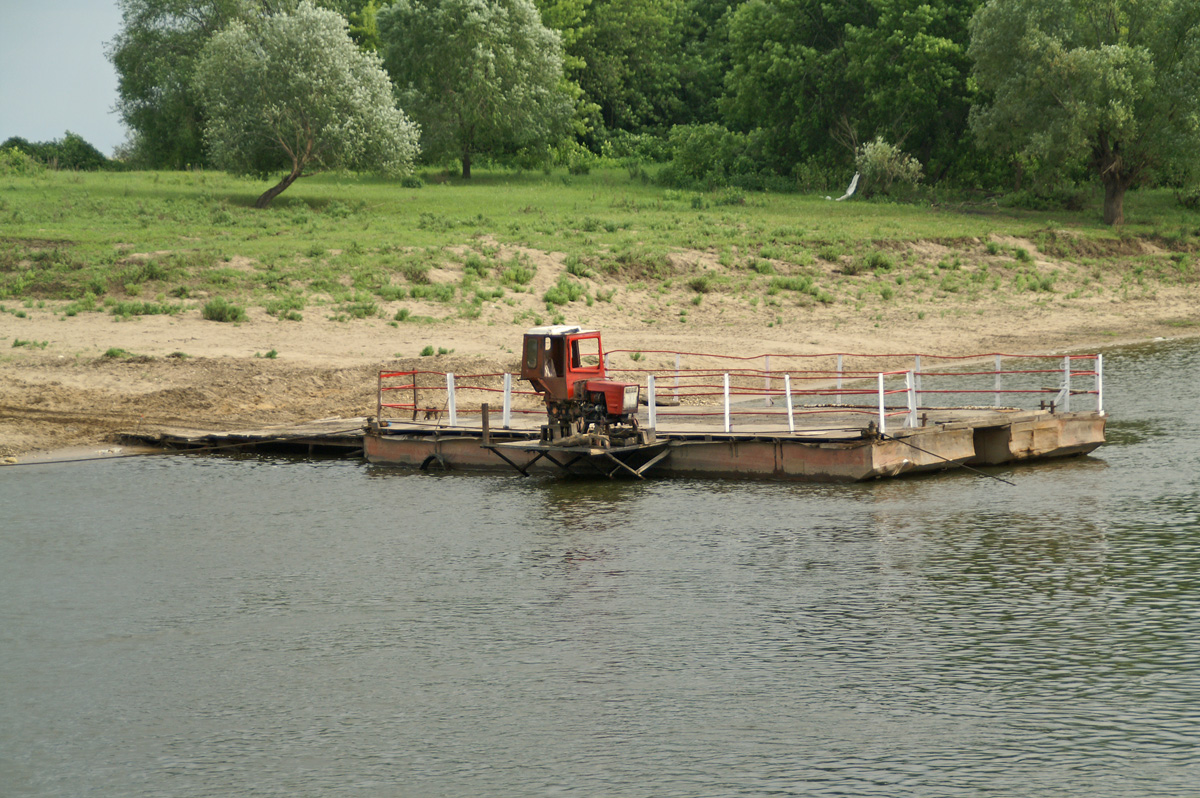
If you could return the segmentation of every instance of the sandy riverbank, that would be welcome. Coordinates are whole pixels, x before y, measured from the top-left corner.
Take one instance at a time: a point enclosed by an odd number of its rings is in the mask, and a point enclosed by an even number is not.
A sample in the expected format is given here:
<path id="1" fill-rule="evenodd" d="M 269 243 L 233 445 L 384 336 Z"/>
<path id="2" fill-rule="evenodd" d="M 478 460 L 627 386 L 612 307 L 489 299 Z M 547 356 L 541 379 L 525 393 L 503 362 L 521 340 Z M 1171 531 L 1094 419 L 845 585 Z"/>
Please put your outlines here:
<path id="1" fill-rule="evenodd" d="M 281 321 L 257 309 L 238 325 L 205 321 L 198 312 L 120 320 L 98 312 L 66 317 L 50 306 L 0 314 L 0 341 L 7 342 L 0 358 L 0 457 L 26 459 L 31 453 L 71 446 L 106 448 L 118 432 L 169 425 L 212 430 L 373 414 L 377 371 L 405 367 L 466 372 L 516 370 L 520 336 L 529 321 L 515 319 L 512 308 L 471 320 L 391 324 L 382 319 L 339 322 L 312 311 L 301 321 Z M 919 352 L 952 356 L 988 352 L 1034 353 L 1101 348 L 1140 340 L 1187 335 L 1197 320 L 1197 288 L 1179 284 L 1132 296 L 1102 295 L 1065 300 L 1036 294 L 898 301 L 855 309 L 843 303 L 749 307 L 728 297 L 709 295 L 697 306 L 683 289 L 673 298 L 650 292 L 628 295 L 623 302 L 578 306 L 569 318 L 603 330 L 607 348 L 733 354 L 851 352 Z M 449 355 L 418 357 L 424 346 L 453 350 Z M 105 357 L 112 348 L 126 351 L 128 357 Z M 686 319 L 663 310 L 686 307 Z"/>

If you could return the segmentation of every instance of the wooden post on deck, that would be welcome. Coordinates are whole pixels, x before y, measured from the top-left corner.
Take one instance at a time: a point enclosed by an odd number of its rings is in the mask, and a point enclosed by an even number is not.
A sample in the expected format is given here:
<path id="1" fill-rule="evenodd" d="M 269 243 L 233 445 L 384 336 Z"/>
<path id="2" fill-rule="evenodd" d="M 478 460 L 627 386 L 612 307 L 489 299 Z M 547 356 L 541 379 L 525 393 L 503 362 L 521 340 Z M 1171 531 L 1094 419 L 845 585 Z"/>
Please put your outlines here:
<path id="1" fill-rule="evenodd" d="M 491 445 L 490 420 L 490 409 L 488 403 L 481 403 L 481 410 L 482 445 L 487 446 Z"/>

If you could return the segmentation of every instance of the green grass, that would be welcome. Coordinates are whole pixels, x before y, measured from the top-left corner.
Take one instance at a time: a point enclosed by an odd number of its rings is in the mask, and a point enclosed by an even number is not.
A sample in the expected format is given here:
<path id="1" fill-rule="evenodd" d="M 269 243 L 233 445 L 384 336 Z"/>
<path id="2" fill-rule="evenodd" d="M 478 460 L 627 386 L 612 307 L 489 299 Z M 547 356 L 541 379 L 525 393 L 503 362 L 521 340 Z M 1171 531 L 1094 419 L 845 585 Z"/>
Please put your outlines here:
<path id="1" fill-rule="evenodd" d="M 854 295 L 856 282 L 903 275 L 896 296 L 943 280 L 930 274 L 931 263 L 910 263 L 903 254 L 910 241 L 970 242 L 1008 271 L 1004 279 L 1020 291 L 1053 292 L 1055 280 L 1033 279 L 1034 257 L 1028 250 L 994 244 L 993 236 L 1032 240 L 1042 255 L 1094 261 L 1102 271 L 1127 270 L 1126 283 L 1197 281 L 1193 252 L 1200 244 L 1200 215 L 1180 207 L 1169 190 L 1131 192 L 1126 199 L 1126 226 L 1116 231 L 1101 224 L 1099 191 L 1080 212 L 1043 212 L 943 201 L 934 206 L 861 201 L 834 203 L 815 195 L 731 191 L 709 194 L 668 190 L 634 179 L 622 168 L 594 167 L 587 176 L 476 170 L 473 180 L 426 172 L 420 189 L 379 178 L 331 174 L 302 179 L 263 212 L 251 206 L 266 184 L 217 172 L 46 172 L 0 176 L 0 300 L 60 300 L 64 316 L 104 309 L 120 317 L 179 312 L 185 307 L 166 298 L 224 297 L 225 308 L 203 304 L 204 317 L 230 322 L 245 317 L 245 307 L 260 307 L 280 320 L 300 320 L 302 310 L 322 306 L 339 319 L 390 317 L 395 308 L 382 305 L 408 300 L 447 304 L 447 313 L 468 317 L 505 296 L 496 289 L 530 293 L 538 270 L 525 255 L 497 255 L 503 246 L 559 253 L 571 278 L 558 279 L 542 297 L 554 309 L 582 299 L 612 301 L 610 284 L 685 287 L 698 294 L 752 295 L 747 280 L 832 301 Z M 686 269 L 672 255 L 683 250 L 709 252 L 721 267 L 711 275 Z M 1129 241 L 1141 237 L 1180 255 L 1134 262 L 1129 257 Z M 832 263 L 838 274 L 807 285 L 801 283 Z M 945 281 L 946 290 L 962 291 L 969 277 Z M 587 291 L 575 278 L 601 283 Z"/>

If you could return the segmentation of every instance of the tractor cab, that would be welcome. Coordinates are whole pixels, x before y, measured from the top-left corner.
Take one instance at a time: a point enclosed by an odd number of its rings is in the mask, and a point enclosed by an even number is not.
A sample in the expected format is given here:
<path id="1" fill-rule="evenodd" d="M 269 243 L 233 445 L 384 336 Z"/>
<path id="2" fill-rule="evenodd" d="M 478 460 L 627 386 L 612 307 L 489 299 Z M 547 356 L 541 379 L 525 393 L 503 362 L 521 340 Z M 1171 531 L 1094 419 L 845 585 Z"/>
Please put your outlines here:
<path id="1" fill-rule="evenodd" d="M 612 425 L 628 425 L 635 430 L 640 390 L 637 384 L 607 380 L 600 332 L 573 325 L 552 325 L 529 329 L 524 335 L 521 359 L 521 378 L 529 381 L 537 392 L 544 396 L 551 425 L 544 434 L 549 440 L 571 435 L 571 428 L 580 433 L 590 429 L 608 430 Z"/>
<path id="2" fill-rule="evenodd" d="M 579 326 L 556 325 L 532 328 L 525 333 L 523 347 L 521 378 L 530 381 L 538 392 L 545 394 L 548 400 L 563 400 L 579 398 L 575 393 L 576 383 L 581 380 L 604 379 L 605 371 L 599 330 L 582 330 Z"/>

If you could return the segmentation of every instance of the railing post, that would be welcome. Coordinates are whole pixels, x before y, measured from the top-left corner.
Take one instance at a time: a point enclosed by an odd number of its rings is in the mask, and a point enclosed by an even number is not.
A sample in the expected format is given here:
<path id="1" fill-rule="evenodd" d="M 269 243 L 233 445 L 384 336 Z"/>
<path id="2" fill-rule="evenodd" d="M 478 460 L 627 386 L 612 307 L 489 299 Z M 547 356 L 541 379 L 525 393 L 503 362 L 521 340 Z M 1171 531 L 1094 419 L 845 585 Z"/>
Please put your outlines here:
<path id="1" fill-rule="evenodd" d="M 457 417 L 456 403 L 455 382 L 454 375 L 451 371 L 446 374 L 446 383 L 448 395 L 447 399 L 447 403 L 449 418 L 449 426 L 458 426 Z"/>
<path id="2" fill-rule="evenodd" d="M 1095 388 L 1097 395 L 1097 413 L 1104 414 L 1103 403 L 1103 354 L 1097 354 L 1095 364 Z"/>
<path id="3" fill-rule="evenodd" d="M 879 372 L 877 376 L 878 390 L 878 425 L 879 433 L 882 434 L 886 432 L 886 413 L 884 383 L 884 374 Z"/>
<path id="4" fill-rule="evenodd" d="M 377 394 L 377 407 L 376 420 L 377 422 L 382 421 L 383 375 L 383 371 L 379 372 Z"/>
<path id="5" fill-rule="evenodd" d="M 789 433 L 794 434 L 795 428 L 793 410 L 793 401 L 791 387 L 790 374 L 784 374 L 784 387 L 786 398 L 786 404 Z"/>
<path id="6" fill-rule="evenodd" d="M 1070 355 L 1062 355 L 1062 413 L 1070 413 Z"/>
<path id="7" fill-rule="evenodd" d="M 906 373 L 906 389 L 908 409 L 908 416 L 906 422 L 906 426 L 914 429 L 917 425 L 917 406 L 916 395 L 917 397 L 916 384 L 917 376 L 912 370 Z"/>
<path id="8" fill-rule="evenodd" d="M 919 404 L 919 395 L 921 391 L 921 354 L 916 354 L 914 358 L 914 389 L 915 393 L 913 402 L 914 406 Z"/>
<path id="9" fill-rule="evenodd" d="M 764 387 L 765 391 L 765 406 L 770 408 L 773 404 L 771 393 L 771 382 L 770 355 L 764 355 L 765 367 Z"/>
<path id="10" fill-rule="evenodd" d="M 657 414 L 656 409 L 656 382 L 654 374 L 647 374 L 647 381 L 648 419 L 649 428 L 656 429 Z"/>
<path id="11" fill-rule="evenodd" d="M 1002 356 L 998 354 L 994 356 L 995 369 L 994 376 L 994 407 L 999 408 L 1001 405 L 1002 383 Z"/>
<path id="12" fill-rule="evenodd" d="M 843 355 L 838 353 L 836 362 L 837 378 L 837 387 L 836 404 L 842 404 L 842 395 L 841 393 L 843 385 Z"/>
<path id="13" fill-rule="evenodd" d="M 730 377 L 728 373 L 724 373 L 724 431 L 727 433 L 731 432 L 730 397 Z"/>
<path id="14" fill-rule="evenodd" d="M 512 394 L 512 374 L 505 372 L 504 377 L 503 408 L 502 415 L 502 425 L 504 429 L 509 429 L 511 422 Z"/>

